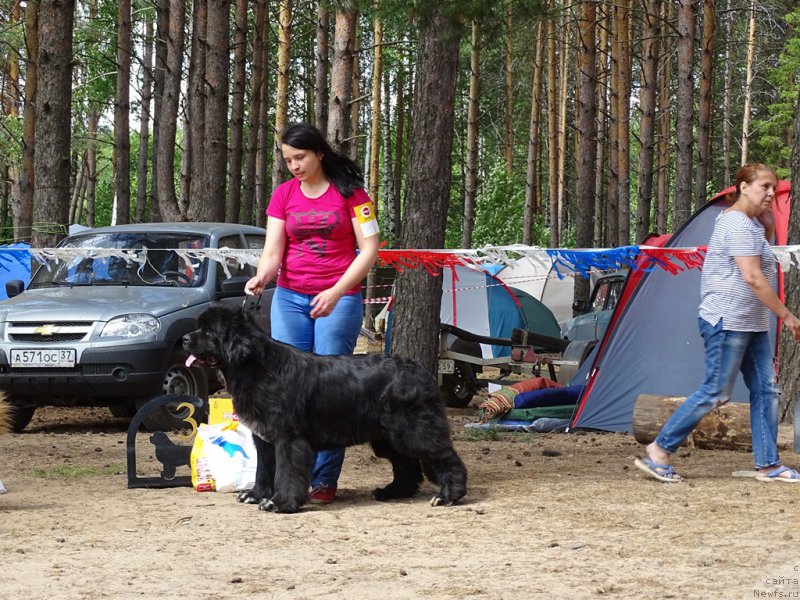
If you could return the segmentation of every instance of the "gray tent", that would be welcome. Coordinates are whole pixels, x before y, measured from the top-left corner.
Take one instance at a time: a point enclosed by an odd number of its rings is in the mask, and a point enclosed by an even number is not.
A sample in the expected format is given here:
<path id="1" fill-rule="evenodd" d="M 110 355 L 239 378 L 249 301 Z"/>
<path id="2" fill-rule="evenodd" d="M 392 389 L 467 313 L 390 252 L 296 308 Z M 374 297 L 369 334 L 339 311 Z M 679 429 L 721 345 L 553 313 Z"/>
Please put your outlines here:
<path id="1" fill-rule="evenodd" d="M 697 323 L 701 271 L 697 269 L 685 270 L 673 275 L 665 269 L 657 267 L 650 272 L 630 272 L 623 294 L 623 299 L 616 308 L 610 325 L 601 341 L 586 382 L 586 387 L 577 405 L 570 427 L 625 432 L 632 432 L 632 413 L 639 394 L 687 396 L 696 390 L 702 381 L 704 368 L 704 350 Z M 717 215 L 730 204 L 720 195 L 701 208 L 670 238 L 665 247 L 707 246 Z M 740 375 L 735 386 L 733 401 L 748 402 L 749 395 Z M 788 193 L 783 197 L 779 191 L 778 202 L 788 202 Z M 776 325 L 773 318 L 772 330 L 774 335 Z"/>

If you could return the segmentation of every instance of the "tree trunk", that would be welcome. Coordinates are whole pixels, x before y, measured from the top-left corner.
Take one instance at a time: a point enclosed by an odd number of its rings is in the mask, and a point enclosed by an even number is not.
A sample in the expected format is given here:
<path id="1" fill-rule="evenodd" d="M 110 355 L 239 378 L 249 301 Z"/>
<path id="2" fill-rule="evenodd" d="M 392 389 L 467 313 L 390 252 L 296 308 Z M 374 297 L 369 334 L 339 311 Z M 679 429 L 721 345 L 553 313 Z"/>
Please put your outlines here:
<path id="1" fill-rule="evenodd" d="M 39 18 L 40 2 L 36 0 L 27 0 L 25 11 L 25 26 L 26 58 L 23 120 L 22 161 L 19 176 L 19 188 L 18 201 L 13 203 L 12 208 L 15 241 L 30 241 L 32 234 L 34 187 L 36 108 L 36 101 L 38 85 L 37 66 L 39 54 Z"/>
<path id="2" fill-rule="evenodd" d="M 261 120 L 262 106 L 262 90 L 265 86 L 264 79 L 264 38 L 266 31 L 266 0 L 257 0 L 255 8 L 255 29 L 253 45 L 252 74 L 252 83 L 250 101 L 250 107 L 248 113 L 248 135 L 246 161 L 243 188 L 243 198 L 240 213 L 235 218 L 246 224 L 254 224 L 254 211 L 256 203 L 256 163 L 259 150 L 259 124 Z"/>
<path id="3" fill-rule="evenodd" d="M 360 51 L 360 45 L 356 20 L 356 26 L 354 36 L 353 49 L 353 69 L 351 81 L 352 87 L 349 115 L 350 123 L 348 130 L 348 135 L 344 142 L 344 148 L 343 152 L 352 160 L 357 163 L 358 161 L 359 140 L 362 136 L 360 135 L 359 130 L 362 91 L 361 90 L 361 63 L 359 59 Z M 363 170 L 366 173 L 368 169 L 368 164 L 365 164 Z"/>
<path id="4" fill-rule="evenodd" d="M 672 2 L 662 4 L 662 20 L 665 24 L 660 41 L 663 73 L 658 98 L 658 135 L 659 139 L 657 145 L 657 196 L 656 227 L 658 232 L 663 234 L 669 231 L 669 199 L 670 163 L 669 159 L 671 146 L 671 83 L 672 65 L 671 50 L 674 46 L 668 33 L 671 29 L 672 13 Z"/>
<path id="5" fill-rule="evenodd" d="M 382 238 L 388 242 L 389 247 L 395 247 L 398 240 L 393 236 L 394 227 L 393 220 L 397 217 L 393 213 L 394 182 L 393 171 L 392 120 L 391 101 L 393 94 L 391 83 L 393 77 L 389 69 L 384 69 L 383 78 L 384 91 L 383 96 L 383 150 L 383 205 L 384 223 L 386 223 L 386 231 L 382 231 Z M 383 296 L 387 295 L 384 290 L 379 295 Z"/>
<path id="6" fill-rule="evenodd" d="M 81 189 L 84 187 L 86 178 L 86 157 L 85 153 L 80 160 L 69 206 L 68 221 L 69 224 L 78 223 L 80 218 L 79 199 L 82 200 L 81 193 Z"/>
<path id="7" fill-rule="evenodd" d="M 550 234 L 549 245 L 556 249 L 559 245 L 560 237 L 558 203 L 559 194 L 558 187 L 558 113 L 557 105 L 558 93 L 557 65 L 558 57 L 556 51 L 556 36 L 555 17 L 551 14 L 547 22 L 547 93 L 548 99 L 547 106 L 548 128 L 548 201 Z M 548 5 L 550 14 L 555 10 L 555 0 L 550 0 Z"/>
<path id="8" fill-rule="evenodd" d="M 375 205 L 376 215 L 379 208 L 380 170 L 381 126 L 381 88 L 383 68 L 383 24 L 379 14 L 374 17 L 373 42 L 374 46 L 373 55 L 372 92 L 372 113 L 369 163 L 369 194 Z M 368 301 L 364 313 L 364 325 L 370 331 L 375 331 L 374 318 L 377 311 L 377 305 Z M 374 265 L 368 273 L 366 281 L 366 297 L 369 301 L 375 297 L 376 271 Z M 375 8 L 379 8 L 379 0 L 375 1 Z"/>
<path id="9" fill-rule="evenodd" d="M 544 66 L 543 62 L 544 46 L 544 21 L 538 20 L 534 35 L 535 53 L 533 69 L 534 69 L 531 96 L 531 109 L 529 125 L 525 205 L 523 219 L 523 230 L 522 241 L 523 245 L 532 245 L 533 215 L 541 213 L 541 189 L 540 182 L 541 164 L 540 159 L 541 149 L 542 86 Z"/>
<path id="10" fill-rule="evenodd" d="M 205 165 L 206 101 L 207 96 L 206 65 L 208 46 L 207 32 L 208 24 L 208 0 L 195 0 L 192 5 L 192 19 L 188 81 L 187 90 L 187 106 L 185 119 L 182 176 L 182 203 L 191 205 L 202 202 L 198 199 L 201 191 Z"/>
<path id="11" fill-rule="evenodd" d="M 247 0 L 236 0 L 235 34 L 234 41 L 234 67 L 233 72 L 234 78 L 232 94 L 230 128 L 230 159 L 228 197 L 225 215 L 226 221 L 234 223 L 239 221 L 241 205 L 244 121 L 245 88 L 247 48 Z"/>
<path id="12" fill-rule="evenodd" d="M 169 34 L 170 0 L 156 0 L 156 33 L 154 43 L 155 50 L 154 91 L 153 126 L 152 130 L 153 138 L 151 189 L 151 200 L 152 220 L 158 222 L 162 220 L 162 215 L 158 188 L 161 177 L 158 166 L 159 162 L 158 153 L 161 145 L 159 133 L 164 95 L 167 67 L 167 57 Z"/>
<path id="13" fill-rule="evenodd" d="M 274 125 L 275 139 L 273 150 L 272 173 L 272 191 L 285 180 L 286 169 L 279 141 L 279 137 L 287 126 L 288 112 L 289 77 L 291 40 L 292 0 L 281 0 L 279 11 L 279 21 L 277 82 L 275 98 L 275 121 Z"/>
<path id="14" fill-rule="evenodd" d="M 506 173 L 510 175 L 513 171 L 514 137 L 514 116 L 513 112 L 514 102 L 513 57 L 513 0 L 507 0 L 504 43 L 504 64 L 505 86 L 505 128 L 504 151 Z"/>
<path id="15" fill-rule="evenodd" d="M 375 204 L 377 211 L 380 179 L 381 116 L 381 88 L 383 68 L 383 24 L 380 16 L 376 15 L 374 19 L 373 42 L 374 46 L 373 55 L 372 90 L 372 114 L 370 134 L 369 175 L 369 194 Z M 376 1 L 375 7 L 378 8 L 380 2 Z"/>
<path id="16" fill-rule="evenodd" d="M 608 5 L 601 3 L 597 6 L 599 36 L 600 66 L 597 85 L 597 117 L 596 130 L 597 134 L 596 149 L 594 226 L 593 233 L 593 247 L 602 247 L 606 245 L 605 232 L 605 213 L 607 192 L 604 183 L 605 162 L 607 154 L 606 147 L 606 136 L 601 133 L 607 131 L 607 121 L 608 91 L 610 60 L 609 37 L 610 10 Z"/>
<path id="17" fill-rule="evenodd" d="M 657 90 L 658 44 L 658 4 L 656 0 L 646 0 L 643 18 L 641 87 L 640 94 L 640 142 L 638 168 L 639 179 L 635 241 L 641 244 L 650 230 L 650 215 L 653 192 L 653 173 L 655 138 L 655 118 Z"/>
<path id="18" fill-rule="evenodd" d="M 608 170 L 606 216 L 606 243 L 611 246 L 616 246 L 619 240 L 620 208 L 620 182 L 621 176 L 619 172 L 619 136 L 621 116 L 619 112 L 621 104 L 619 99 L 620 93 L 620 32 L 619 13 L 621 8 L 615 3 L 609 10 L 610 32 L 610 47 L 611 51 L 610 62 L 609 107 L 608 138 Z"/>
<path id="19" fill-rule="evenodd" d="M 174 160 L 183 52 L 184 30 L 184 4 L 182 0 L 169 0 L 168 29 L 166 44 L 165 67 L 163 93 L 157 125 L 158 131 L 158 144 L 156 152 L 159 157 L 157 165 L 157 190 L 160 215 L 167 221 L 185 221 L 185 215 L 179 207 L 175 189 L 174 174 Z"/>
<path id="20" fill-rule="evenodd" d="M 619 69 L 619 84 L 620 92 L 618 96 L 619 107 L 618 112 L 618 175 L 619 179 L 618 188 L 618 203 L 619 225 L 617 244 L 621 246 L 630 245 L 630 102 L 632 85 L 630 13 L 632 10 L 630 2 L 619 7 L 619 33 L 619 60 L 617 64 Z"/>
<path id="21" fill-rule="evenodd" d="M 87 144 L 86 161 L 87 165 L 86 188 L 86 212 L 85 223 L 87 227 L 95 227 L 97 176 L 97 133 L 100 116 L 97 106 L 92 106 L 89 111 L 87 123 Z"/>
<path id="22" fill-rule="evenodd" d="M 149 153 L 150 119 L 153 78 L 152 74 L 153 66 L 153 24 L 151 16 L 146 11 L 144 27 L 144 57 L 141 99 L 141 107 L 137 169 L 137 194 L 135 216 L 135 221 L 139 223 L 144 222 L 146 217 L 148 168 L 147 160 Z"/>
<path id="23" fill-rule="evenodd" d="M 451 156 L 459 43 L 458 27 L 451 23 L 439 5 L 428 21 L 423 22 L 420 33 L 417 82 L 415 95 L 408 176 L 408 190 L 403 219 L 402 246 L 408 248 L 443 248 L 451 180 Z M 437 362 L 438 333 L 441 292 L 441 277 L 432 277 L 422 268 L 404 270 L 397 276 L 391 354 L 413 357 L 434 373 Z"/>
<path id="24" fill-rule="evenodd" d="M 576 181 L 576 242 L 579 249 L 592 247 L 594 223 L 594 206 L 596 154 L 597 82 L 597 54 L 595 33 L 597 12 L 595 0 L 582 0 L 580 6 L 579 34 L 580 42 L 580 89 L 577 120 L 578 134 Z M 574 299 L 588 305 L 590 292 L 588 279 L 575 277 Z"/>
<path id="25" fill-rule="evenodd" d="M 266 208 L 268 197 L 267 175 L 268 171 L 268 162 L 273 153 L 269 138 L 269 131 L 270 127 L 268 106 L 270 99 L 268 84 L 270 79 L 267 74 L 269 61 L 269 17 L 268 10 L 269 4 L 265 1 L 265 26 L 263 39 L 262 60 L 264 71 L 261 89 L 261 114 L 258 126 L 258 147 L 256 159 L 255 198 L 256 203 L 255 212 L 255 224 L 262 227 L 266 225 Z"/>
<path id="26" fill-rule="evenodd" d="M 114 162 L 114 178 L 116 201 L 116 209 L 115 220 L 116 224 L 126 224 L 130 222 L 131 185 L 130 176 L 130 81 L 132 46 L 131 17 L 131 0 L 119 0 L 117 17 L 118 21 L 117 50 L 117 79 L 114 116 L 114 137 L 115 141 Z"/>
<path id="27" fill-rule="evenodd" d="M 328 87 L 329 55 L 329 43 L 330 13 L 325 3 L 320 2 L 318 8 L 318 14 L 316 31 L 315 94 L 315 104 L 314 111 L 316 128 L 325 133 L 328 128 L 328 113 L 329 91 Z"/>
<path id="28" fill-rule="evenodd" d="M 675 193 L 673 230 L 677 230 L 690 216 L 692 193 L 692 171 L 694 120 L 693 104 L 694 100 L 694 81 L 693 65 L 695 18 L 692 0 L 678 0 L 677 47 L 676 138 L 677 146 L 675 154 Z"/>
<path id="29" fill-rule="evenodd" d="M 731 130 L 732 116 L 732 93 L 733 71 L 731 47 L 733 40 L 733 28 L 734 14 L 732 10 L 732 0 L 727 0 L 725 20 L 726 26 L 724 61 L 724 94 L 722 119 L 723 123 L 722 149 L 723 153 L 723 179 L 724 185 L 732 181 L 732 172 L 730 160 L 731 152 L 731 142 L 732 134 Z"/>
<path id="30" fill-rule="evenodd" d="M 225 207 L 228 155 L 228 104 L 230 57 L 230 0 L 208 0 L 207 45 L 205 76 L 206 80 L 205 130 L 204 165 L 200 195 L 193 198 L 189 211 L 189 221 L 225 221 Z"/>
<path id="31" fill-rule="evenodd" d="M 572 10 L 571 0 L 566 5 L 566 10 L 562 11 L 559 41 L 559 69 L 561 76 L 559 81 L 558 96 L 558 122 L 557 133 L 558 137 L 557 176 L 558 183 L 557 204 L 559 231 L 559 244 L 564 240 L 568 225 L 567 216 L 566 163 L 568 138 L 566 124 L 567 106 L 568 102 L 569 72 L 568 65 L 572 64 L 571 58 L 571 50 L 568 41 L 571 37 L 571 22 L 568 18 Z"/>
<path id="32" fill-rule="evenodd" d="M 406 122 L 405 66 L 401 60 L 396 83 L 396 105 L 395 109 L 396 119 L 396 130 L 394 163 L 392 167 L 394 193 L 391 199 L 393 217 L 390 222 L 392 227 L 392 239 L 396 242 L 400 242 L 402 233 L 401 206 L 403 170 L 405 154 L 404 149 L 404 139 Z"/>
<path id="33" fill-rule="evenodd" d="M 72 37 L 75 3 L 71 0 L 41 0 L 39 7 L 39 50 L 37 70 L 38 82 L 36 101 L 36 127 L 34 170 L 33 222 L 41 225 L 33 229 L 31 243 L 36 248 L 53 247 L 66 232 L 70 197 L 71 100 L 72 96 Z"/>
<path id="34" fill-rule="evenodd" d="M 746 65 L 746 80 L 744 92 L 744 101 L 742 135 L 742 141 L 741 164 L 746 164 L 748 161 L 752 96 L 755 56 L 756 0 L 752 0 L 749 12 L 749 23 L 748 46 Z"/>
<path id="35" fill-rule="evenodd" d="M 329 105 L 327 138 L 332 147 L 339 152 L 349 156 L 349 147 L 351 104 L 353 89 L 353 69 L 356 25 L 358 12 L 351 0 L 345 0 L 336 14 L 333 57 L 331 80 L 331 93 Z"/>
<path id="36" fill-rule="evenodd" d="M 478 21 L 474 19 L 471 26 L 470 70 L 466 141 L 466 174 L 464 190 L 464 207 L 462 219 L 461 242 L 461 248 L 470 248 L 472 244 L 472 235 L 475 217 L 475 206 L 478 183 L 478 125 L 480 69 L 479 59 L 480 53 L 480 34 Z"/>
<path id="37" fill-rule="evenodd" d="M 729 403 L 707 414 L 689 436 L 685 444 L 695 448 L 733 450 L 748 452 L 752 450 L 749 405 L 738 403 Z M 642 444 L 649 444 L 656 438 L 664 424 L 686 398 L 682 397 L 670 397 L 642 394 L 637 399 L 632 416 L 632 427 L 635 440 Z"/>
<path id="38" fill-rule="evenodd" d="M 779 363 L 778 375 L 781 392 L 779 403 L 779 413 L 781 421 L 791 420 L 800 394 L 800 346 L 793 340 L 792 335 L 784 328 L 779 337 L 778 359 Z M 786 306 L 794 315 L 800 314 L 800 271 L 794 264 L 784 275 L 784 295 Z M 793 135 L 793 142 L 791 158 L 791 182 L 800 182 L 800 94 L 798 94 L 796 103 L 792 129 Z M 790 213 L 788 227 L 788 244 L 796 244 L 800 239 L 800 216 L 796 206 L 800 199 L 797 186 L 793 185 L 791 199 L 795 207 Z"/>
<path id="39" fill-rule="evenodd" d="M 703 19 L 701 71 L 698 105 L 698 159 L 696 168 L 695 189 L 695 210 L 706 203 L 707 196 L 706 188 L 711 168 L 712 89 L 713 85 L 713 64 L 716 17 L 715 0 L 703 0 Z"/>
<path id="40" fill-rule="evenodd" d="M 0 95 L 2 99 L 3 114 L 18 119 L 21 102 L 20 73 L 21 57 L 18 49 L 12 45 L 5 60 L 5 74 L 8 78 Z M 15 158 L 3 157 L 0 169 L 0 185 L 2 198 L 0 200 L 0 222 L 4 225 L 8 222 L 9 210 L 12 202 L 19 203 L 19 189 L 20 163 Z M 9 23 L 12 27 L 17 27 L 22 21 L 20 2 L 14 2 L 11 8 Z M 4 239 L 7 239 L 7 235 L 4 231 Z"/>

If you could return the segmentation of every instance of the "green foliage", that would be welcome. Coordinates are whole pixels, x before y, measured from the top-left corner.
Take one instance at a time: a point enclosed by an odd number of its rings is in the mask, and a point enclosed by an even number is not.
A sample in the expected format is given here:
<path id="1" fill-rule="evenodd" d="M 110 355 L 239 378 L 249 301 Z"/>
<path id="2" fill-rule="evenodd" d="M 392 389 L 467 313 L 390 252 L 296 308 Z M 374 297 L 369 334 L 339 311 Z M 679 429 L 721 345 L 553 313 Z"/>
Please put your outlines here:
<path id="1" fill-rule="evenodd" d="M 475 223 L 473 231 L 473 246 L 478 247 L 486 245 L 500 245 L 520 243 L 522 239 L 522 226 L 525 196 L 525 174 L 518 171 L 510 174 L 506 173 L 504 160 L 497 159 L 491 169 L 487 179 L 476 197 Z"/>
<path id="2" fill-rule="evenodd" d="M 4 162 L 19 163 L 21 156 L 22 149 L 21 145 L 22 135 L 23 121 L 21 117 L 10 115 L 0 115 L 0 156 Z"/>
<path id="3" fill-rule="evenodd" d="M 791 146 L 792 123 L 798 99 L 798 82 L 800 78 L 800 33 L 796 30 L 800 24 L 800 7 L 784 16 L 789 28 L 781 53 L 777 57 L 776 63 L 767 73 L 767 80 L 774 101 L 770 103 L 764 116 L 753 120 L 754 139 L 753 144 L 752 159 L 768 164 L 776 169 L 778 176 L 786 179 L 790 178 Z"/>

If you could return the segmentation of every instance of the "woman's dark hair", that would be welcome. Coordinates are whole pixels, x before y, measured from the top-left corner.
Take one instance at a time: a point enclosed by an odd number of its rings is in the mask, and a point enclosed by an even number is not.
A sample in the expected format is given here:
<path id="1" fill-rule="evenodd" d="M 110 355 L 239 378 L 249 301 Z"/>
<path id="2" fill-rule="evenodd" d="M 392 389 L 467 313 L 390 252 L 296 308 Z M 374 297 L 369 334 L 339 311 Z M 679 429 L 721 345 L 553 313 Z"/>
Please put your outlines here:
<path id="1" fill-rule="evenodd" d="M 769 167 L 761 163 L 751 163 L 740 166 L 736 173 L 735 191 L 728 193 L 726 197 L 729 201 L 733 203 L 739 198 L 741 191 L 741 185 L 744 183 L 751 183 L 757 179 L 759 173 L 765 172 L 770 174 L 777 179 L 775 172 Z"/>
<path id="2" fill-rule="evenodd" d="M 281 136 L 281 143 L 300 149 L 322 153 L 321 165 L 324 173 L 343 197 L 350 197 L 355 189 L 364 189 L 363 175 L 357 165 L 349 158 L 335 151 L 317 128 L 309 124 L 303 123 L 298 123 L 287 128 Z"/>

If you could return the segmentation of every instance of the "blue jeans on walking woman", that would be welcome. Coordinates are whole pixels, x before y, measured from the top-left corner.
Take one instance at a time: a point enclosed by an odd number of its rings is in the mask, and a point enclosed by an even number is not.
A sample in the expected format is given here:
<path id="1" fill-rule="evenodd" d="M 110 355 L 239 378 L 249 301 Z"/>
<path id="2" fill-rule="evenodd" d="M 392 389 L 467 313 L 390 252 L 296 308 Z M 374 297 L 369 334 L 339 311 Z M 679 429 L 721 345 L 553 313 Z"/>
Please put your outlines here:
<path id="1" fill-rule="evenodd" d="M 700 331 L 705 347 L 705 378 L 699 389 L 687 398 L 664 425 L 654 443 L 673 454 L 707 413 L 730 400 L 737 374 L 741 370 L 746 385 L 750 393 L 751 432 L 754 458 L 756 469 L 780 464 L 777 447 L 778 412 L 778 389 L 775 384 L 775 370 L 773 364 L 773 351 L 768 332 L 744 332 L 725 330 L 722 319 L 714 326 L 703 319 L 698 318 Z"/>
<path id="2" fill-rule="evenodd" d="M 361 293 L 342 296 L 329 316 L 315 319 L 310 317 L 311 303 L 314 296 L 296 292 L 277 286 L 273 297 L 270 314 L 271 326 L 271 334 L 274 339 L 291 345 L 299 349 L 323 355 L 352 354 L 360 332 L 363 315 Z M 324 484 L 336 489 L 346 450 L 341 448 L 317 452 L 312 477 L 312 487 Z"/>

